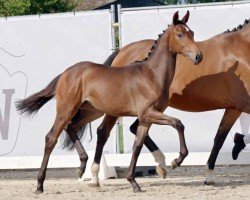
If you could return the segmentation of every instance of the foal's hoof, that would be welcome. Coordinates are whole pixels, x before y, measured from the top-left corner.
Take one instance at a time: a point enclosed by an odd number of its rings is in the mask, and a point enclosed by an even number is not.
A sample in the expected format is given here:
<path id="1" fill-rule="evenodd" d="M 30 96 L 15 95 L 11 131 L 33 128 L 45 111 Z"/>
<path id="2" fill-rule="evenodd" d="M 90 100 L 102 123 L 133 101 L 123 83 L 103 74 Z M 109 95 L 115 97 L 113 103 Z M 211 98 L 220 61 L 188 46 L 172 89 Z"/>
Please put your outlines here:
<path id="1" fill-rule="evenodd" d="M 83 171 L 79 169 L 81 168 L 77 168 L 76 171 L 76 175 L 77 173 L 78 178 L 82 178 L 82 177 L 84 173 L 82 172 Z"/>
<path id="2" fill-rule="evenodd" d="M 176 161 L 176 160 L 177 159 L 173 160 L 171 164 L 171 168 L 174 169 L 178 167 L 178 165 Z"/>
<path id="3" fill-rule="evenodd" d="M 35 194 L 42 194 L 43 192 L 43 190 L 37 190 L 36 189 Z"/>
<path id="4" fill-rule="evenodd" d="M 138 193 L 142 192 L 141 188 L 140 187 L 138 188 L 134 188 L 133 191 L 134 193 Z"/>
<path id="5" fill-rule="evenodd" d="M 215 182 L 213 181 L 205 181 L 204 184 L 207 185 L 215 185 Z"/>
<path id="6" fill-rule="evenodd" d="M 87 186 L 89 187 L 93 187 L 97 188 L 100 187 L 99 181 L 98 183 L 88 183 Z"/>
<path id="7" fill-rule="evenodd" d="M 164 179 L 166 178 L 167 171 L 159 166 L 156 166 L 156 171 L 158 175 Z"/>

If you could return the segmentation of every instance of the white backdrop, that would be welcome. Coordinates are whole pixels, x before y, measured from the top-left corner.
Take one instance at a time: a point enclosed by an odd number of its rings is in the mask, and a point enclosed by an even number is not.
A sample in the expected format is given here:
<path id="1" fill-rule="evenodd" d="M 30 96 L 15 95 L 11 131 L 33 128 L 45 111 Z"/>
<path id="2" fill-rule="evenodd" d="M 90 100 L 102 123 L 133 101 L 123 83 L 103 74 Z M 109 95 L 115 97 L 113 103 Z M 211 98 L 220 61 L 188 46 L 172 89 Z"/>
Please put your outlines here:
<path id="1" fill-rule="evenodd" d="M 98 11 L 47 15 L 35 16 L 13 17 L 7 19 L 3 18 L 0 19 L 0 111 L 0 156 L 10 157 L 15 156 L 39 156 L 43 155 L 44 147 L 44 137 L 50 129 L 53 123 L 55 115 L 55 100 L 51 101 L 42 108 L 34 118 L 28 119 L 20 116 L 16 111 L 14 103 L 17 99 L 22 99 L 42 89 L 56 76 L 70 66 L 80 61 L 88 60 L 101 63 L 110 55 L 112 47 L 111 36 L 111 16 L 109 10 Z M 96 142 L 96 127 L 100 124 L 100 120 L 93 123 L 93 133 L 94 139 L 89 143 L 89 134 L 87 133 L 84 144 L 87 150 L 94 150 Z M 112 135 L 106 147 L 109 152 L 115 152 L 115 134 Z M 75 152 L 68 152 L 60 148 L 61 142 L 59 142 L 53 153 L 55 155 L 75 154 Z"/>
<path id="2" fill-rule="evenodd" d="M 72 13 L 22 17 L 0 18 L 0 147 L 0 162 L 1 168 L 9 168 L 9 166 L 30 167 L 39 167 L 44 147 L 44 137 L 52 126 L 55 114 L 55 101 L 51 101 L 42 108 L 36 116 L 31 119 L 26 119 L 17 114 L 14 103 L 18 99 L 26 97 L 42 89 L 57 75 L 65 69 L 79 61 L 86 60 L 102 63 L 111 52 L 112 47 L 111 34 L 111 16 L 109 10 L 99 11 Z M 249 18 L 250 4 L 230 6 L 198 7 L 178 8 L 181 17 L 188 8 L 191 12 L 189 24 L 194 31 L 196 40 L 202 40 L 224 31 L 228 28 L 233 28 L 243 23 L 244 19 Z M 165 9 L 154 9 L 131 11 L 123 9 L 122 14 L 122 41 L 123 45 L 142 39 L 150 38 L 154 39 L 171 21 L 172 15 L 177 9 L 169 7 Z M 193 152 L 207 152 L 211 150 L 213 139 L 222 116 L 222 111 L 199 113 L 190 113 L 182 112 L 168 108 L 167 113 L 181 119 L 186 127 L 186 136 L 189 149 Z M 166 126 L 153 126 L 150 132 L 152 137 L 164 152 L 178 152 L 178 138 L 175 130 Z M 57 162 L 52 166 L 56 167 L 77 166 L 79 161 L 76 156 L 70 157 L 76 152 L 70 152 L 60 150 L 60 140 L 52 155 L 59 156 Z M 250 118 L 244 114 L 232 129 L 222 151 L 231 151 L 233 143 L 232 138 L 233 133 L 237 131 L 245 133 L 249 131 Z M 134 137 L 128 129 L 134 118 L 124 118 L 124 128 L 125 152 L 131 152 Z M 102 120 L 98 120 L 93 123 L 93 140 L 88 144 L 89 134 L 87 133 L 83 146 L 88 150 L 95 150 L 96 138 L 96 128 Z M 116 130 L 113 129 L 111 136 L 104 149 L 110 153 L 115 153 L 116 146 L 115 135 Z M 26 165 L 22 162 L 26 155 Z M 33 161 L 33 166 L 28 164 Z"/>
<path id="3" fill-rule="evenodd" d="M 190 18 L 188 24 L 190 28 L 195 32 L 195 41 L 204 40 L 221 33 L 228 29 L 232 29 L 240 24 L 243 24 L 245 19 L 249 19 L 250 15 L 250 2 L 243 4 L 226 5 L 200 6 L 201 7 L 186 6 L 181 8 L 171 7 L 167 7 L 162 9 L 154 8 L 150 9 L 146 8 L 141 10 L 126 9 L 122 9 L 121 19 L 122 27 L 122 44 L 123 46 L 132 42 L 144 39 L 156 39 L 158 34 L 170 24 L 175 11 L 179 10 L 180 18 L 183 17 L 188 9 L 190 12 Z M 168 107 L 166 114 L 179 118 L 182 121 L 186 128 L 185 133 L 188 147 L 191 152 L 210 152 L 212 148 L 214 138 L 224 111 L 223 110 L 200 113 L 191 113 L 179 111 Z M 176 130 L 170 127 L 153 125 L 153 126 L 150 130 L 150 135 L 163 152 L 179 152 L 179 147 L 178 136 Z M 231 152 L 233 145 L 233 135 L 236 131 L 245 133 L 250 131 L 250 115 L 243 114 L 232 129 L 221 151 L 224 152 Z M 129 127 L 136 118 L 124 118 L 124 134 L 125 152 L 131 152 L 134 136 L 129 131 Z M 142 152 L 147 152 L 146 148 L 144 147 Z"/>

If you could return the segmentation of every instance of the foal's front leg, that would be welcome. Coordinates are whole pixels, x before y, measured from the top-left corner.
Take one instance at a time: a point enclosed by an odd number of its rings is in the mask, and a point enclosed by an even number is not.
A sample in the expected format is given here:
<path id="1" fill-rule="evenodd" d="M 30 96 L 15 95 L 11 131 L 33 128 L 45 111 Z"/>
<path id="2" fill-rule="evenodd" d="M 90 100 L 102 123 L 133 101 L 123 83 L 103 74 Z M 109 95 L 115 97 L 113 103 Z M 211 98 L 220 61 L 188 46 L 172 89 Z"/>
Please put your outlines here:
<path id="1" fill-rule="evenodd" d="M 167 166 L 165 160 L 165 156 L 159 148 L 150 137 L 147 133 L 147 136 L 145 137 L 144 144 L 149 150 L 153 156 L 155 160 L 156 164 L 157 162 L 158 164 L 156 167 L 156 171 L 159 176 L 165 179 L 166 178 L 167 170 Z M 136 134 L 137 128 L 139 124 L 139 120 L 137 118 L 136 121 L 130 126 L 130 130 L 135 136 Z"/>
<path id="2" fill-rule="evenodd" d="M 174 160 L 173 160 L 171 164 L 173 169 L 177 167 L 178 166 L 180 166 L 183 161 L 188 154 L 188 150 L 186 146 L 185 138 L 184 133 L 184 126 L 179 119 L 174 118 L 170 116 L 168 116 L 152 108 L 146 113 L 141 117 L 143 118 L 142 120 L 148 123 L 153 123 L 161 125 L 169 125 L 176 129 L 178 133 L 179 137 L 180 147 L 180 154 L 178 158 Z"/>
<path id="3" fill-rule="evenodd" d="M 137 129 L 135 140 L 133 147 L 133 152 L 131 162 L 128 170 L 127 179 L 131 184 L 134 192 L 140 192 L 141 190 L 140 186 L 138 184 L 135 180 L 135 170 L 137 161 L 143 145 L 145 137 L 146 137 L 150 124 L 144 124 L 140 123 Z"/>

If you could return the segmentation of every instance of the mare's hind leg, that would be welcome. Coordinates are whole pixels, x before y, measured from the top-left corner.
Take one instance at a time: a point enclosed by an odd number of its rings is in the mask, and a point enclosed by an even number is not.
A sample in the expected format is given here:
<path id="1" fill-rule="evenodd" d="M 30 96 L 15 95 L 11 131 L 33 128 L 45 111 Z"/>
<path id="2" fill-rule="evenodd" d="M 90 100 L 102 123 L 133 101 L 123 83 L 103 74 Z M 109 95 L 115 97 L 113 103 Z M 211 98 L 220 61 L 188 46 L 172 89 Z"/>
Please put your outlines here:
<path id="1" fill-rule="evenodd" d="M 83 175 L 85 171 L 88 159 L 88 156 L 80 140 L 79 139 L 77 134 L 80 129 L 84 126 L 90 122 L 94 121 L 94 120 L 99 118 L 104 114 L 96 110 L 90 105 L 88 104 L 87 106 L 85 103 L 84 108 L 81 109 L 83 110 L 78 110 L 78 112 L 74 117 L 71 122 L 67 127 L 66 131 L 69 135 L 70 139 L 73 143 L 74 144 L 79 156 L 80 160 L 81 163 L 79 168 L 76 171 L 77 174 L 80 179 Z"/>
<path id="2" fill-rule="evenodd" d="M 158 166 L 156 166 L 156 171 L 160 177 L 164 178 L 165 180 L 167 172 L 167 168 L 165 160 L 165 156 L 159 148 L 150 137 L 148 134 L 145 138 L 144 143 L 144 144 L 149 150 L 152 154 L 154 158 L 156 163 L 158 163 Z M 137 128 L 139 124 L 139 120 L 137 118 L 136 121 L 130 126 L 130 130 L 135 136 L 136 134 Z"/>
<path id="3" fill-rule="evenodd" d="M 212 174 L 214 169 L 216 160 L 219 152 L 230 130 L 240 115 L 241 113 L 242 112 L 234 109 L 226 109 L 223 117 L 219 126 L 218 130 L 214 139 L 214 144 L 209 158 L 207 162 L 207 166 L 208 172 L 206 179 L 205 184 L 209 185 L 214 184 L 213 174 Z"/>
<path id="4" fill-rule="evenodd" d="M 75 109 L 71 110 L 70 108 L 73 108 L 74 106 L 73 107 L 69 106 L 66 106 L 62 108 L 64 109 L 57 110 L 57 113 L 55 121 L 53 126 L 49 133 L 46 135 L 45 142 L 46 142 L 45 146 L 44 155 L 41 167 L 37 178 L 38 182 L 37 185 L 37 189 L 36 193 L 42 193 L 43 191 L 43 184 L 45 179 L 46 173 L 46 171 L 50 155 L 56 144 L 59 136 L 61 133 L 64 127 L 67 126 L 68 123 L 75 113 Z"/>
<path id="5" fill-rule="evenodd" d="M 95 154 L 94 159 L 91 170 L 92 172 L 92 177 L 91 181 L 88 185 L 88 186 L 93 187 L 100 187 L 98 175 L 99 173 L 99 167 L 102 154 L 104 146 L 106 143 L 110 135 L 111 130 L 115 124 L 117 120 L 117 117 L 106 115 L 104 118 L 104 119 L 100 126 L 98 127 L 97 132 L 97 142 Z"/>

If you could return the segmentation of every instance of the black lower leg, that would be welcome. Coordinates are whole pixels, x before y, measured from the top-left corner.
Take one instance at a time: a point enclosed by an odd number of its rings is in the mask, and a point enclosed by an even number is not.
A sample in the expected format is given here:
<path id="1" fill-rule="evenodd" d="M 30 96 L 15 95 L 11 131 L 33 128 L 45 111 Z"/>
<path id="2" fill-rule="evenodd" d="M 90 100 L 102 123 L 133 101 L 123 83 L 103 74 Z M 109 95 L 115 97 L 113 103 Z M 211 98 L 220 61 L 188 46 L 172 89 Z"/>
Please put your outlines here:
<path id="1" fill-rule="evenodd" d="M 134 193 L 135 192 L 140 192 L 141 190 L 140 186 L 138 184 L 135 179 L 135 173 L 136 163 L 138 159 L 138 157 L 141 151 L 143 145 L 138 145 L 137 146 L 135 142 L 133 149 L 133 154 L 129 169 L 128 170 L 127 179 L 130 183 L 132 185 Z"/>
<path id="2" fill-rule="evenodd" d="M 228 131 L 225 132 L 221 133 L 219 133 L 217 134 L 214 140 L 214 143 L 211 153 L 207 162 L 207 166 L 209 170 L 214 170 L 216 160 L 218 156 L 219 152 L 222 147 L 225 140 L 228 134 Z"/>
<path id="3" fill-rule="evenodd" d="M 77 130 L 72 127 L 68 127 L 66 131 L 68 133 L 71 140 L 73 142 L 76 149 L 78 153 L 80 160 L 81 163 L 79 168 L 77 170 L 77 174 L 80 179 L 84 173 L 85 172 L 88 159 L 88 157 L 87 153 L 82 144 L 77 135 L 78 130 Z"/>
<path id="4" fill-rule="evenodd" d="M 144 145 L 148 148 L 151 153 L 155 151 L 159 150 L 159 148 L 150 137 L 148 134 L 145 138 L 144 143 Z M 137 118 L 136 121 L 130 126 L 130 130 L 135 136 L 136 134 L 137 129 L 139 122 L 139 121 Z"/>
<path id="5" fill-rule="evenodd" d="M 221 149 L 228 134 L 231 128 L 234 124 L 236 120 L 237 120 L 241 113 L 240 111 L 236 110 L 227 109 L 224 114 L 217 132 L 215 137 L 214 140 L 214 144 L 211 153 L 207 162 L 207 166 L 209 170 L 213 170 L 214 169 L 216 160 L 220 150 Z"/>
<path id="6" fill-rule="evenodd" d="M 41 167 L 39 171 L 39 173 L 37 179 L 37 189 L 36 193 L 42 193 L 44 190 L 43 186 L 46 175 L 46 171 L 50 155 L 54 147 L 56 142 L 54 142 L 51 136 L 52 131 L 53 127 L 50 132 L 47 135 L 45 139 L 45 146 L 44 155 Z"/>
<path id="7" fill-rule="evenodd" d="M 98 164 L 100 164 L 100 162 L 102 155 L 104 146 L 106 143 L 109 136 L 109 132 L 107 132 L 103 126 L 99 126 L 101 127 L 98 127 L 97 132 L 97 142 L 95 154 L 94 158 L 94 162 Z"/>

